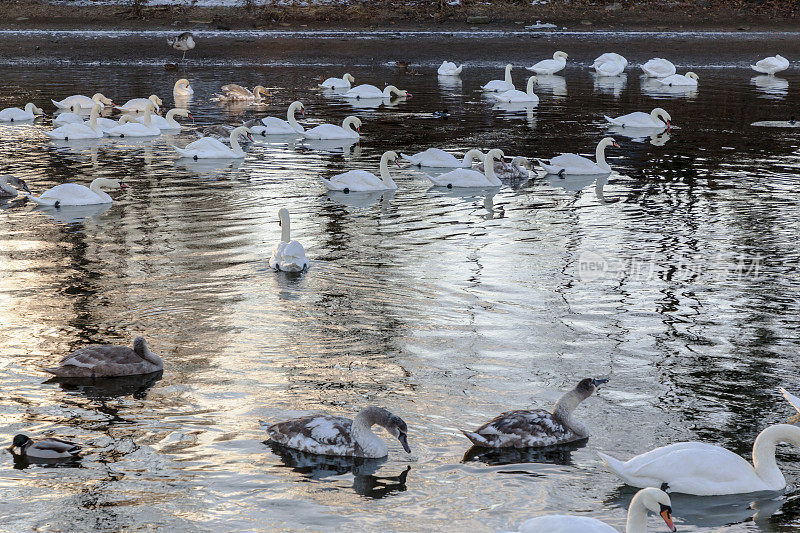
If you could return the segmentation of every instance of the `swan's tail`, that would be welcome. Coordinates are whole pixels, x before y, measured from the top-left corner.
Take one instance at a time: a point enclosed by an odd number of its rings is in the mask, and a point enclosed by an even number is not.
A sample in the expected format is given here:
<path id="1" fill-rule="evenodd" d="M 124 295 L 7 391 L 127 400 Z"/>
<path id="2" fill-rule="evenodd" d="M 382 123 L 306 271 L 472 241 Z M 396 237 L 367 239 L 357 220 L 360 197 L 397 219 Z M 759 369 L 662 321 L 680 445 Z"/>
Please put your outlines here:
<path id="1" fill-rule="evenodd" d="M 172 144 L 172 148 L 182 157 L 192 157 L 192 154 L 189 153 L 189 151 L 180 148 Z"/>
<path id="2" fill-rule="evenodd" d="M 21 193 L 35 203 L 39 205 L 47 206 L 51 206 L 51 207 L 56 205 L 57 201 L 56 199 L 48 198 L 40 198 L 27 193 Z"/>
<path id="3" fill-rule="evenodd" d="M 616 124 L 616 120 L 612 118 L 605 115 L 604 116 L 604 117 L 608 122 L 612 124 Z"/>
<path id="4" fill-rule="evenodd" d="M 783 388 L 778 388 L 782 394 L 789 403 L 800 413 L 800 397 L 793 395 Z"/>
<path id="5" fill-rule="evenodd" d="M 63 104 L 61 104 L 61 103 L 51 99 L 51 102 L 59 109 L 70 109 L 70 107 Z"/>
<path id="6" fill-rule="evenodd" d="M 476 433 L 463 430 L 460 430 L 473 444 L 477 446 L 490 447 L 490 443 L 482 436 Z"/>
<path id="7" fill-rule="evenodd" d="M 333 182 L 324 178 L 320 178 L 328 190 L 335 191 L 339 191 L 343 190 L 343 187 L 333 183 Z"/>
<path id="8" fill-rule="evenodd" d="M 551 174 L 558 174 L 561 170 L 561 169 L 551 165 L 547 164 L 538 158 L 537 161 L 542 168 L 547 172 Z"/>
<path id="9" fill-rule="evenodd" d="M 623 462 L 615 458 L 603 453 L 598 451 L 596 452 L 603 462 L 608 469 L 622 478 L 625 479 L 624 471 L 625 467 Z"/>
<path id="10" fill-rule="evenodd" d="M 418 165 L 419 163 L 418 161 L 414 160 L 413 156 L 410 156 L 406 154 L 401 152 L 400 157 L 404 160 L 405 160 L 414 165 Z"/>

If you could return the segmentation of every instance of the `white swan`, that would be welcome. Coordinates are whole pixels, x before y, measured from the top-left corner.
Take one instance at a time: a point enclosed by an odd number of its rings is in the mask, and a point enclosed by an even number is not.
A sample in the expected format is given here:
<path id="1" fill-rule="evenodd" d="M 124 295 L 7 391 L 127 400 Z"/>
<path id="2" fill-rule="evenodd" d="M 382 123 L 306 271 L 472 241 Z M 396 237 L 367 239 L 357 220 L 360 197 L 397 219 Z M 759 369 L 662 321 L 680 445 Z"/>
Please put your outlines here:
<path id="1" fill-rule="evenodd" d="M 672 518 L 671 500 L 665 492 L 656 488 L 645 488 L 636 493 L 629 506 L 626 527 L 626 533 L 646 533 L 648 510 L 657 514 L 663 519 L 670 531 L 676 531 Z M 520 527 L 517 533 L 618 533 L 616 529 L 598 520 L 588 517 L 561 515 L 546 515 L 527 520 Z"/>
<path id="2" fill-rule="evenodd" d="M 504 80 L 492 80 L 482 86 L 482 90 L 489 92 L 503 92 L 515 89 L 511 73 L 513 68 L 513 64 L 507 64 L 505 68 L 505 76 Z"/>
<path id="3" fill-rule="evenodd" d="M 43 110 L 39 108 L 32 103 L 27 103 L 24 109 L 14 107 L 6 108 L 0 111 L 0 122 L 17 122 L 34 120 L 37 115 L 43 115 Z"/>
<path id="4" fill-rule="evenodd" d="M 401 418 L 382 408 L 371 406 L 363 409 L 352 419 L 324 414 L 308 416 L 271 424 L 261 422 L 262 426 L 267 432 L 271 440 L 286 447 L 310 453 L 331 456 L 341 456 L 379 458 L 387 456 L 388 449 L 384 441 L 370 430 L 376 424 L 381 426 L 398 439 L 407 453 L 411 452 L 407 440 L 407 425 Z"/>
<path id="5" fill-rule="evenodd" d="M 99 138 L 103 137 L 103 130 L 98 124 L 99 113 L 101 106 L 100 104 L 94 104 L 91 113 L 89 121 L 85 123 L 81 121 L 80 123 L 68 123 L 53 130 L 45 133 L 49 138 L 69 141 L 70 140 Z"/>
<path id="6" fill-rule="evenodd" d="M 91 119 L 86 120 L 80 115 L 70 112 L 64 112 L 57 115 L 53 120 L 53 125 L 82 124 L 91 125 Z M 96 120 L 94 129 L 98 129 L 103 133 L 109 129 L 117 126 L 120 122 L 107 118 L 98 116 Z"/>
<path id="7" fill-rule="evenodd" d="M 480 150 L 474 149 L 468 151 L 461 160 L 446 152 L 437 148 L 430 148 L 422 152 L 417 153 L 413 155 L 400 154 L 403 159 L 414 165 L 422 167 L 447 168 L 471 168 L 474 161 L 482 161 L 484 156 Z"/>
<path id="8" fill-rule="evenodd" d="M 595 70 L 598 76 L 614 77 L 622 74 L 627 66 L 628 62 L 623 56 L 615 53 L 604 53 L 595 59 L 592 66 Z"/>
<path id="9" fill-rule="evenodd" d="M 637 128 L 670 128 L 671 117 L 668 112 L 661 108 L 654 108 L 651 113 L 637 112 L 630 113 L 619 117 L 613 118 L 604 115 L 604 118 L 611 124 L 622 127 Z"/>
<path id="10" fill-rule="evenodd" d="M 289 107 L 286 115 L 287 119 L 285 120 L 274 117 L 266 117 L 261 120 L 262 125 L 251 126 L 251 129 L 254 134 L 259 134 L 263 136 L 270 135 L 282 135 L 303 133 L 304 128 L 298 124 L 295 118 L 295 113 L 299 111 L 304 114 L 305 112 L 303 104 L 299 101 L 295 101 Z"/>
<path id="11" fill-rule="evenodd" d="M 342 126 L 338 126 L 330 124 L 323 124 L 299 133 L 304 137 L 310 139 L 359 139 L 359 133 L 362 123 L 360 119 L 354 116 L 348 116 L 342 121 Z"/>
<path id="12" fill-rule="evenodd" d="M 329 191 L 356 192 L 390 190 L 397 189 L 397 186 L 390 176 L 388 168 L 388 163 L 393 160 L 399 167 L 398 156 L 395 151 L 387 151 L 382 156 L 380 162 L 380 178 L 371 173 L 364 170 L 353 170 L 340 174 L 334 176 L 329 179 L 322 178 L 323 183 Z"/>
<path id="13" fill-rule="evenodd" d="M 151 117 L 153 108 L 152 104 L 145 106 L 145 113 L 142 123 L 136 122 L 134 118 L 130 115 L 126 115 L 122 116 L 118 125 L 105 131 L 105 134 L 112 137 L 148 137 L 161 135 L 161 130 L 153 125 Z"/>
<path id="14" fill-rule="evenodd" d="M 281 229 L 281 241 L 274 248 L 269 263 L 270 267 L 275 271 L 294 272 L 299 272 L 308 268 L 309 262 L 305 255 L 305 251 L 301 243 L 297 241 L 292 241 L 290 237 L 290 221 L 288 209 L 282 208 L 278 212 Z"/>
<path id="15" fill-rule="evenodd" d="M 502 151 L 498 149 L 492 149 L 487 152 L 483 159 L 485 168 L 484 172 L 479 172 L 475 170 L 460 168 L 437 176 L 425 175 L 435 186 L 440 186 L 450 188 L 458 187 L 479 188 L 501 186 L 503 182 L 495 175 L 493 162 L 495 159 L 502 161 L 504 155 Z"/>
<path id="16" fill-rule="evenodd" d="M 163 101 L 156 95 L 152 95 L 147 98 L 139 98 L 131 99 L 121 106 L 116 106 L 114 107 L 124 113 L 133 114 L 144 113 L 148 105 L 152 105 L 156 112 L 159 111 Z"/>
<path id="17" fill-rule="evenodd" d="M 351 85 L 355 81 L 352 75 L 346 73 L 340 78 L 333 78 L 335 77 L 328 78 L 317 86 L 326 89 L 350 89 Z"/>
<path id="18" fill-rule="evenodd" d="M 31 192 L 24 180 L 11 175 L 0 175 L 0 198 L 14 198 L 18 196 L 18 189 L 22 189 L 29 193 Z"/>
<path id="19" fill-rule="evenodd" d="M 179 155 L 184 158 L 205 159 L 244 158 L 245 154 L 238 141 L 238 136 L 246 136 L 252 140 L 252 137 L 248 128 L 244 126 L 240 126 L 231 131 L 229 139 L 230 143 L 230 148 L 217 139 L 209 137 L 204 137 L 191 143 L 182 149 L 176 146 L 172 146 Z"/>
<path id="20" fill-rule="evenodd" d="M 596 163 L 585 157 L 570 153 L 562 154 L 551 159 L 548 164 L 538 159 L 540 165 L 550 174 L 565 175 L 590 175 L 607 173 L 611 171 L 611 167 L 607 163 L 605 159 L 605 148 L 608 146 L 620 147 L 612 137 L 606 137 L 599 142 L 596 148 Z"/>
<path id="21" fill-rule="evenodd" d="M 800 398 L 790 393 L 785 389 L 781 387 L 779 389 L 782 394 L 789 403 L 800 413 Z"/>
<path id="22" fill-rule="evenodd" d="M 674 64 L 667 60 L 660 58 L 653 58 L 642 65 L 642 69 L 648 77 L 661 78 L 675 74 L 676 70 Z"/>
<path id="23" fill-rule="evenodd" d="M 38 197 L 29 194 L 25 195 L 34 202 L 40 205 L 56 207 L 67 206 L 75 206 L 101 204 L 111 204 L 113 200 L 102 188 L 110 189 L 127 188 L 126 184 L 116 179 L 102 178 L 95 178 L 88 187 L 72 183 L 61 184 L 51 188 Z"/>
<path id="24" fill-rule="evenodd" d="M 264 98 L 271 96 L 268 90 L 264 87 L 260 85 L 255 86 L 252 91 L 242 86 L 235 84 L 227 84 L 221 87 L 221 92 L 214 95 L 211 101 L 232 102 L 242 101 L 256 103 L 261 103 Z"/>
<path id="25" fill-rule="evenodd" d="M 687 72 L 685 75 L 675 74 L 662 78 L 657 78 L 656 82 L 666 86 L 697 87 L 698 85 L 699 76 L 692 72 Z"/>
<path id="26" fill-rule="evenodd" d="M 81 95 L 75 95 L 67 97 L 60 101 L 50 100 L 58 109 L 67 110 L 75 112 L 84 109 L 92 109 L 96 104 L 111 106 L 113 105 L 113 101 L 100 93 L 96 93 L 91 98 Z"/>
<path id="27" fill-rule="evenodd" d="M 603 53 L 594 60 L 592 67 L 596 69 L 600 65 L 607 62 L 612 61 L 621 63 L 623 65 L 623 69 L 627 67 L 628 63 L 627 59 L 621 55 L 616 53 Z"/>
<path id="28" fill-rule="evenodd" d="M 457 76 L 461 74 L 464 65 L 457 66 L 454 62 L 445 61 L 438 67 L 437 74 L 441 76 Z"/>
<path id="29" fill-rule="evenodd" d="M 166 116 L 162 117 L 158 115 L 150 115 L 151 126 L 158 129 L 163 132 L 178 132 L 182 129 L 182 125 L 174 118 L 176 115 L 189 118 L 193 120 L 191 113 L 187 110 L 182 108 L 173 108 L 167 112 Z M 147 115 L 135 119 L 136 122 L 144 124 L 147 119 Z"/>
<path id="30" fill-rule="evenodd" d="M 377 86 L 366 84 L 362 84 L 351 89 L 344 93 L 343 97 L 351 99 L 381 99 L 397 97 L 407 97 L 412 95 L 404 90 L 400 90 L 392 85 L 386 87 L 381 91 Z"/>
<path id="31" fill-rule="evenodd" d="M 514 89 L 497 94 L 490 95 L 497 100 L 502 102 L 513 103 L 539 103 L 539 98 L 533 91 L 533 87 L 537 80 L 536 76 L 530 76 L 527 82 L 526 92 L 524 92 Z"/>
<path id="32" fill-rule="evenodd" d="M 194 94 L 194 92 L 187 79 L 179 79 L 175 84 L 173 90 L 173 94 L 175 97 L 182 96 L 190 96 Z"/>
<path id="33" fill-rule="evenodd" d="M 530 67 L 527 67 L 527 70 L 537 72 L 535 73 L 545 75 L 554 74 L 564 69 L 566 65 L 566 61 L 569 56 L 564 52 L 558 51 L 553 54 L 553 59 L 543 60 Z"/>
<path id="34" fill-rule="evenodd" d="M 779 55 L 776 55 L 772 57 L 768 57 L 758 61 L 755 65 L 751 65 L 751 68 L 755 71 L 765 74 L 773 75 L 778 72 L 788 69 L 790 64 L 787 59 Z"/>
<path id="35" fill-rule="evenodd" d="M 782 490 L 786 487 L 786 480 L 776 464 L 775 452 L 777 443 L 787 442 L 800 447 L 800 427 L 784 424 L 777 424 L 764 429 L 756 438 L 753 448 L 753 465 L 738 455 L 722 447 L 698 442 L 685 442 L 668 445 L 635 457 L 625 462 L 598 452 L 607 467 L 630 485 L 638 487 L 659 486 L 666 482 L 673 492 L 703 496 L 723 495 Z"/>

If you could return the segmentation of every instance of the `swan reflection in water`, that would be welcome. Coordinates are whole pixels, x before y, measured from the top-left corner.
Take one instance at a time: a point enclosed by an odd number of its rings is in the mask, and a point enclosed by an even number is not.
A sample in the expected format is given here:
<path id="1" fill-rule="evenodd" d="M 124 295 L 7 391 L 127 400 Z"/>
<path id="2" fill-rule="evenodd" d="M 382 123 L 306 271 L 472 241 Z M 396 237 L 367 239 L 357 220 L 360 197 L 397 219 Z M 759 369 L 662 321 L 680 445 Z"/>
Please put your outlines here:
<path id="1" fill-rule="evenodd" d="M 454 76 L 438 75 L 438 83 L 440 88 L 444 91 L 453 92 L 461 90 L 462 86 L 462 81 L 460 76 Z"/>
<path id="2" fill-rule="evenodd" d="M 642 93 L 647 96 L 668 98 L 673 97 L 679 98 L 684 97 L 690 99 L 696 98 L 698 86 L 678 85 L 670 86 L 659 82 L 657 78 L 642 77 L 640 89 Z"/>
<path id="3" fill-rule="evenodd" d="M 613 96 L 615 98 L 619 98 L 622 92 L 625 88 L 627 84 L 627 75 L 623 73 L 623 74 L 616 76 L 602 76 L 594 75 L 594 91 L 601 94 L 605 94 Z"/>
<path id="4" fill-rule="evenodd" d="M 111 209 L 112 205 L 110 202 L 105 204 L 97 204 L 77 206 L 67 206 L 57 207 L 41 205 L 37 205 L 30 211 L 35 212 L 41 212 L 45 214 L 55 222 L 69 224 L 82 222 L 90 218 L 98 218 Z"/>
<path id="5" fill-rule="evenodd" d="M 784 496 L 777 495 L 773 492 L 717 496 L 701 496 L 689 495 L 671 492 L 667 489 L 674 509 L 680 509 L 679 517 L 684 524 L 700 527 L 722 527 L 751 520 L 757 524 L 763 522 L 765 526 L 773 514 L 778 511 L 786 500 Z M 605 505 L 627 509 L 637 489 L 625 486 L 614 490 L 604 501 Z"/>
<path id="6" fill-rule="evenodd" d="M 653 146 L 663 146 L 671 138 L 671 134 L 663 128 L 658 127 L 648 128 L 644 128 L 613 126 L 607 130 L 613 135 L 626 137 L 630 139 L 634 142 L 644 142 L 648 140 Z"/>
<path id="7" fill-rule="evenodd" d="M 119 398 L 131 395 L 134 399 L 144 399 L 148 390 L 163 377 L 163 370 L 148 374 L 103 378 L 77 378 L 53 377 L 43 383 L 48 384 L 57 384 L 66 392 L 77 392 L 88 398 L 101 400 Z"/>
<path id="8" fill-rule="evenodd" d="M 603 204 L 616 203 L 619 199 L 609 199 L 604 196 L 604 188 L 611 173 L 607 173 L 591 175 L 566 175 L 563 177 L 554 174 L 544 173 L 540 173 L 538 177 L 542 182 L 555 188 L 560 188 L 568 192 L 581 192 L 587 187 L 593 184 L 595 185 L 594 192 L 599 201 Z"/>
<path id="9" fill-rule="evenodd" d="M 380 201 L 381 205 L 381 212 L 386 212 L 389 210 L 391 201 L 396 191 L 394 190 L 386 190 L 384 191 L 375 191 L 353 192 L 345 193 L 342 191 L 327 191 L 326 196 L 331 200 L 342 205 L 362 209 L 367 208 Z"/>
<path id="10" fill-rule="evenodd" d="M 326 152 L 336 154 L 341 154 L 346 157 L 351 156 L 351 148 L 360 141 L 357 139 L 307 139 L 309 138 L 303 140 L 303 145 L 309 149 L 317 151 Z M 360 144 L 352 151 L 360 150 Z"/>
<path id="11" fill-rule="evenodd" d="M 266 445 L 280 458 L 286 468 L 298 473 L 303 474 L 306 478 L 317 481 L 350 473 L 354 476 L 353 487 L 356 493 L 369 498 L 378 499 L 400 492 L 406 491 L 406 480 L 411 467 L 407 466 L 400 474 L 393 476 L 378 476 L 374 475 L 388 459 L 384 458 L 376 459 L 318 455 L 295 450 L 270 441 L 265 441 Z"/>
<path id="12" fill-rule="evenodd" d="M 787 95 L 789 91 L 789 82 L 785 79 L 768 75 L 761 75 L 751 78 L 750 83 L 755 86 L 758 91 L 762 93 L 762 98 L 770 98 L 781 99 Z"/>
<path id="13" fill-rule="evenodd" d="M 554 96 L 567 96 L 567 89 L 566 80 L 563 76 L 555 75 L 541 75 L 537 77 L 536 86 L 544 92 L 550 93 Z"/>
<path id="14" fill-rule="evenodd" d="M 586 446 L 589 438 L 561 445 L 538 448 L 489 448 L 473 446 L 463 455 L 462 462 L 478 461 L 493 466 L 499 466 L 513 464 L 536 463 L 560 465 L 568 466 L 573 464 L 571 453 Z"/>
<path id="15" fill-rule="evenodd" d="M 526 103 L 520 102 L 516 103 L 510 102 L 498 102 L 493 107 L 493 109 L 502 112 L 501 116 L 511 118 L 524 114 L 527 124 L 531 129 L 535 129 L 537 125 L 537 117 L 534 112 L 538 104 L 536 103 Z"/>

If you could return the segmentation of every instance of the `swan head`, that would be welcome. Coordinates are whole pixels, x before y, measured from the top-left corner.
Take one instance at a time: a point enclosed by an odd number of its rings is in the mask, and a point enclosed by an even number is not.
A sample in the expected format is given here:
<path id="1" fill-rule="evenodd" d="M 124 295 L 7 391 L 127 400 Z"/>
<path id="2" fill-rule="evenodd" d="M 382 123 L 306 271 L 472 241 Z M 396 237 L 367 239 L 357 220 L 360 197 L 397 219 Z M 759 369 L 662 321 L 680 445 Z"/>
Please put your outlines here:
<path id="1" fill-rule="evenodd" d="M 670 126 L 671 116 L 667 111 L 662 108 L 655 108 L 651 113 L 651 117 L 654 119 L 660 119 L 665 122 L 668 127 Z"/>
<path id="2" fill-rule="evenodd" d="M 671 501 L 669 495 L 661 489 L 651 487 L 640 490 L 633 498 L 638 500 L 649 510 L 657 514 L 663 519 L 669 530 L 673 532 L 677 531 L 672 519 L 672 514 Z"/>
<path id="3" fill-rule="evenodd" d="M 253 141 L 252 132 L 248 127 L 244 126 L 239 126 L 231 131 L 231 137 L 236 138 L 239 136 L 244 136 L 252 142 Z"/>
<path id="4" fill-rule="evenodd" d="M 620 147 L 618 143 L 616 142 L 614 138 L 610 137 L 605 137 L 599 142 L 604 146 L 613 146 L 618 148 Z"/>
<path id="5" fill-rule="evenodd" d="M 513 65 L 509 63 L 509 64 L 506 65 L 505 69 L 507 73 L 510 73 L 512 71 L 513 67 Z"/>
<path id="6" fill-rule="evenodd" d="M 43 114 L 43 110 L 32 103 L 27 103 L 25 107 L 25 111 L 36 115 L 40 115 Z"/>
<path id="7" fill-rule="evenodd" d="M 484 163 L 485 165 L 490 161 L 496 160 L 503 161 L 504 156 L 504 152 L 499 149 L 490 149 L 486 154 L 484 158 Z"/>
<path id="8" fill-rule="evenodd" d="M 397 166 L 400 169 L 399 158 L 398 154 L 394 151 L 386 151 L 382 156 L 382 161 L 390 162 L 394 162 Z"/>
<path id="9" fill-rule="evenodd" d="M 305 115 L 305 109 L 303 104 L 299 101 L 294 101 L 289 107 L 290 112 L 299 111 L 304 115 Z"/>
<path id="10" fill-rule="evenodd" d="M 190 83 L 188 79 L 180 79 L 176 81 L 175 85 L 175 89 L 188 87 Z"/>
<path id="11" fill-rule="evenodd" d="M 114 102 L 110 99 L 106 97 L 101 93 L 97 93 L 93 95 L 92 100 L 96 103 L 103 105 L 112 106 Z"/>
<path id="12" fill-rule="evenodd" d="M 10 185 L 16 189 L 20 189 L 24 190 L 30 194 L 31 192 L 27 185 L 25 181 L 12 175 L 2 175 L 0 178 L 0 185 L 4 183 Z"/>
<path id="13" fill-rule="evenodd" d="M 95 187 L 106 189 L 121 189 L 128 188 L 128 185 L 121 181 L 117 179 L 107 178 L 97 178 L 92 181 L 90 188 Z"/>
<path id="14" fill-rule="evenodd" d="M 370 406 L 360 411 L 356 417 L 369 425 L 377 424 L 385 428 L 391 434 L 398 439 L 406 452 L 411 453 L 407 440 L 408 427 L 404 420 L 398 416 L 393 414 L 384 408 L 374 406 Z M 356 421 L 354 419 L 354 426 Z"/>
<path id="15" fill-rule="evenodd" d="M 342 126 L 343 129 L 348 129 L 351 125 L 355 131 L 360 132 L 360 128 L 363 122 L 357 117 L 353 116 L 349 116 L 344 119 Z"/>
<path id="16" fill-rule="evenodd" d="M 699 81 L 699 77 L 696 73 L 692 72 L 687 72 L 685 76 L 688 78 L 692 79 L 696 82 Z"/>
<path id="17" fill-rule="evenodd" d="M 561 58 L 565 60 L 565 62 L 568 58 L 568 54 L 562 51 L 558 51 L 554 53 L 553 58 L 557 60 L 557 59 Z"/>
<path id="18" fill-rule="evenodd" d="M 527 82 L 527 86 L 529 90 L 532 90 L 533 86 L 538 83 L 538 78 L 534 75 L 535 76 L 530 76 Z"/>
<path id="19" fill-rule="evenodd" d="M 528 159 L 522 156 L 517 156 L 511 161 L 511 165 L 527 169 L 531 171 L 532 167 Z"/>
<path id="20" fill-rule="evenodd" d="M 350 74 L 349 73 L 345 73 L 342 78 L 342 79 L 351 83 L 351 84 L 355 82 L 355 81 L 354 77 Z"/>
<path id="21" fill-rule="evenodd" d="M 190 118 L 191 120 L 195 120 L 194 119 L 190 112 L 186 109 L 182 108 L 172 108 L 167 114 L 167 119 L 171 118 L 175 115 L 186 117 Z"/>
<path id="22" fill-rule="evenodd" d="M 268 90 L 264 87 L 260 85 L 254 87 L 253 91 L 253 95 L 257 98 L 261 96 L 266 97 L 270 97 L 271 95 Z"/>
<path id="23" fill-rule="evenodd" d="M 607 383 L 609 379 L 584 378 L 575 386 L 574 390 L 581 399 L 581 401 L 591 396 L 601 384 Z"/>
<path id="24" fill-rule="evenodd" d="M 391 95 L 395 95 L 399 97 L 409 97 L 412 95 L 405 90 L 400 90 L 396 88 L 396 87 L 392 85 L 388 85 L 384 90 L 384 94 Z"/>

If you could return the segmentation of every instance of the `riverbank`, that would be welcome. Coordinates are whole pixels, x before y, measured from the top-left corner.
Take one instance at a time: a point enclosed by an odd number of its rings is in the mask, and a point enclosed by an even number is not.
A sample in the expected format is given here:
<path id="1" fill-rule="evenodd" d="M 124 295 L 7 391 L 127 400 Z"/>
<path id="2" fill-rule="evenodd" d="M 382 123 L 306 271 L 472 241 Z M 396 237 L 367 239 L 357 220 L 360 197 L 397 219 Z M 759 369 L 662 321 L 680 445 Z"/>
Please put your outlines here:
<path id="1" fill-rule="evenodd" d="M 438 2 L 302 2 L 310 5 L 279 5 L 253 1 L 249 7 L 238 1 L 231 5 L 189 5 L 167 6 L 154 2 L 135 5 L 128 1 L 120 2 L 51 2 L 40 0 L 11 0 L 0 4 L 0 25 L 4 28 L 113 28 L 152 29 L 172 27 L 188 28 L 239 29 L 253 28 L 260 29 L 296 28 L 321 29 L 367 29 L 386 28 L 435 30 L 492 29 L 517 29 L 540 22 L 567 29 L 654 30 L 715 30 L 738 31 L 778 30 L 791 31 L 800 28 L 800 4 L 791 0 L 773 0 L 746 7 L 731 7 L 735 3 L 724 0 L 655 2 L 610 2 L 590 5 L 579 1 L 568 2 L 540 0 L 537 5 L 519 4 L 507 1 L 450 5 L 445 1 L 442 8 Z"/>

